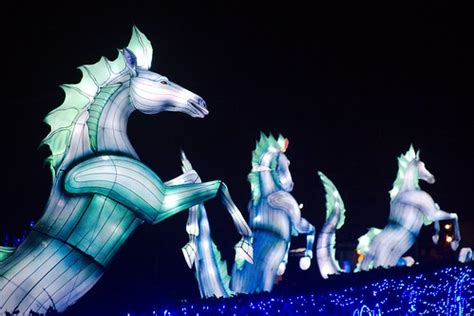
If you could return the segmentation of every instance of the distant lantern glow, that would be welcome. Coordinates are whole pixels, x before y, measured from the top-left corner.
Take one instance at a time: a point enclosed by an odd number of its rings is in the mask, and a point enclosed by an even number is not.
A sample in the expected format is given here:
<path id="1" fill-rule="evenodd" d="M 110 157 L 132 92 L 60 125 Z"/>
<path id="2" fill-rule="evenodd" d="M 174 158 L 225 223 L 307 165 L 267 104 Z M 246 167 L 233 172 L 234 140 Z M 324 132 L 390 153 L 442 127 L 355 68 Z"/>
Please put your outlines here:
<path id="1" fill-rule="evenodd" d="M 453 224 L 446 224 L 445 223 L 444 228 L 447 230 L 451 229 L 452 225 Z"/>
<path id="2" fill-rule="evenodd" d="M 453 241 L 453 237 L 451 235 L 447 235 L 446 238 L 446 242 L 451 243 Z"/>

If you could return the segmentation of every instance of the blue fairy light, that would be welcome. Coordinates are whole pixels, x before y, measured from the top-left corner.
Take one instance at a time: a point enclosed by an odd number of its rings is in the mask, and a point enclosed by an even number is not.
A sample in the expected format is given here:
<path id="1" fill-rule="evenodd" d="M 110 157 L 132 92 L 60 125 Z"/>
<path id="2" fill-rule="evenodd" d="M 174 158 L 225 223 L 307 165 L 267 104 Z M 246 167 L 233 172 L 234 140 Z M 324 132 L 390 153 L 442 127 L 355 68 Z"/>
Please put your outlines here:
<path id="1" fill-rule="evenodd" d="M 163 307 L 160 311 L 168 311 L 168 315 L 244 315 L 298 315 L 302 314 L 311 315 L 402 315 L 465 315 L 474 313 L 474 291 L 473 264 L 465 264 L 423 271 L 408 270 L 411 275 L 400 275 L 392 276 L 370 282 L 362 282 L 328 290 L 316 290 L 303 295 L 281 295 L 273 294 L 242 296 L 217 300 L 204 300 L 199 303 L 186 303 L 173 310 L 168 307 Z M 193 313 L 186 312 L 192 309 Z"/>

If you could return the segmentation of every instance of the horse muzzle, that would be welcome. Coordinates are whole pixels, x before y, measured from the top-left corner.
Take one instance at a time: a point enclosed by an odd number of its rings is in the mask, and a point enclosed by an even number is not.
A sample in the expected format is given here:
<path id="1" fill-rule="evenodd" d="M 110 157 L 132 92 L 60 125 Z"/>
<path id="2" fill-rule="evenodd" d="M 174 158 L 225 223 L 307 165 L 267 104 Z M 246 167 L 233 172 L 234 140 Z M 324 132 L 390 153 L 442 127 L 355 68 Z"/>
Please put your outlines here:
<path id="1" fill-rule="evenodd" d="M 192 109 L 193 115 L 191 116 L 202 118 L 209 114 L 206 103 L 202 98 L 199 98 L 195 99 L 189 99 L 187 103 Z"/>
<path id="2" fill-rule="evenodd" d="M 433 176 L 429 177 L 426 179 L 427 184 L 428 183 L 431 184 L 435 183 L 435 177 Z"/>

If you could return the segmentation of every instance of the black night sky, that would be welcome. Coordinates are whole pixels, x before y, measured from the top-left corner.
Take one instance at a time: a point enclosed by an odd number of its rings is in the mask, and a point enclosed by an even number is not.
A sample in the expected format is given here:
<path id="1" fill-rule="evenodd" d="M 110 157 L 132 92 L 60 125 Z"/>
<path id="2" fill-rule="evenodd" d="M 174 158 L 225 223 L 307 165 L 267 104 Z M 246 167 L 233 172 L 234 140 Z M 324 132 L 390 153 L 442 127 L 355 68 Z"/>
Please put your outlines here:
<path id="1" fill-rule="evenodd" d="M 251 153 L 260 132 L 282 134 L 291 140 L 287 155 L 291 162 L 295 198 L 305 205 L 301 213 L 319 230 L 325 219 L 324 191 L 316 172 L 320 169 L 337 185 L 347 207 L 346 224 L 337 234 L 338 242 L 352 243 L 370 227 L 383 227 L 388 217 L 389 195 L 397 170 L 397 157 L 412 144 L 421 151 L 421 157 L 438 181 L 434 185 L 420 184 L 444 210 L 459 213 L 462 238 L 461 247 L 474 247 L 472 203 L 473 189 L 472 97 L 473 49 L 472 34 L 468 33 L 471 10 L 454 1 L 413 2 L 405 6 L 370 3 L 344 3 L 303 5 L 292 2 L 266 6 L 236 1 L 199 4 L 153 1 L 153 5 L 129 0 L 124 4 L 87 6 L 78 2 L 63 7 L 44 5 L 5 8 L 2 23 L 2 138 L 3 174 L 0 215 L 0 237 L 7 233 L 20 235 L 30 222 L 39 218 L 48 198 L 51 182 L 50 170 L 43 164 L 49 150 L 37 147 L 50 129 L 42 120 L 47 113 L 61 104 L 64 95 L 58 85 L 80 81 L 79 65 L 94 63 L 102 56 L 114 59 L 118 49 L 127 46 L 134 23 L 148 37 L 154 48 L 153 70 L 203 97 L 207 102 L 210 113 L 205 119 L 194 119 L 183 114 L 168 113 L 152 116 L 134 113 L 129 122 L 129 136 L 141 159 L 165 181 L 180 175 L 179 149 L 183 148 L 203 180 L 221 179 L 228 184 L 231 194 L 245 216 L 250 190 L 246 177 L 250 169 Z M 172 298 L 198 297 L 198 290 L 193 274 L 187 267 L 180 249 L 187 241 L 185 229 L 187 213 L 183 212 L 155 226 L 142 226 L 135 233 L 98 284 L 70 310 L 82 315 L 92 305 L 124 310 Z M 239 238 L 226 211 L 213 201 L 207 204 L 214 238 L 228 260 L 232 260 L 233 246 Z M 314 260 L 312 268 L 305 273 L 294 270 L 295 278 L 319 274 Z M 296 237 L 293 247 L 302 247 L 304 240 Z M 431 235 L 432 225 L 422 229 Z M 290 281 L 291 274 L 282 283 Z"/>

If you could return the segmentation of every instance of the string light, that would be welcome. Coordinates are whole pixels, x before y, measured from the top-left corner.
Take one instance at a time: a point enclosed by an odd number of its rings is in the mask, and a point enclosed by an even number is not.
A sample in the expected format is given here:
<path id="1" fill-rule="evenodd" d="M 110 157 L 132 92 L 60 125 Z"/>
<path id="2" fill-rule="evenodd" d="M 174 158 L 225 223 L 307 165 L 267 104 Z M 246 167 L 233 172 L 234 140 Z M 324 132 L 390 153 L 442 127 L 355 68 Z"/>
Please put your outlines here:
<path id="1" fill-rule="evenodd" d="M 199 303 L 185 303 L 173 308 L 168 307 L 155 310 L 156 315 L 258 315 L 360 315 L 399 315 L 403 314 L 432 315 L 468 315 L 474 313 L 474 289 L 473 264 L 457 265 L 424 271 L 411 269 L 405 275 L 382 278 L 372 281 L 330 290 L 321 290 L 303 295 L 283 296 L 268 294 L 245 296 L 215 300 L 203 300 Z M 347 275 L 342 277 L 351 278 Z"/>

